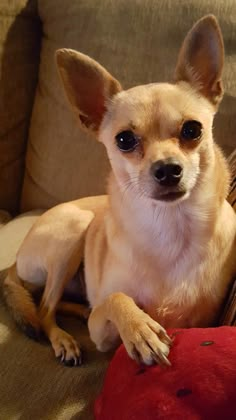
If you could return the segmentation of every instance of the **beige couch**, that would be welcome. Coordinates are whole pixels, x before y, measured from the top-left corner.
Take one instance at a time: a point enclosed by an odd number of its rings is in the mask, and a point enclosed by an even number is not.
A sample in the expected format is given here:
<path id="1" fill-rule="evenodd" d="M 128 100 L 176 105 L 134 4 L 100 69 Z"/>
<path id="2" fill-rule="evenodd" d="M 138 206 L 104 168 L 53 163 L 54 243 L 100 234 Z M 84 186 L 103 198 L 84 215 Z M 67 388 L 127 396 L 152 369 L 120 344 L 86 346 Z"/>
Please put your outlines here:
<path id="1" fill-rule="evenodd" d="M 221 24 L 225 41 L 226 61 L 224 76 L 226 94 L 215 121 L 215 137 L 228 155 L 236 145 L 236 0 L 67 0 L 0 0 L 0 209 L 0 270 L 4 269 L 14 261 L 16 251 L 29 228 L 40 212 L 23 214 L 8 224 L 8 212 L 13 216 L 26 211 L 48 208 L 60 202 L 86 195 L 104 193 L 105 179 L 109 166 L 103 148 L 81 131 L 74 116 L 68 108 L 57 74 L 54 62 L 54 50 L 61 47 L 75 48 L 97 59 L 127 87 L 137 84 L 171 79 L 178 49 L 185 33 L 196 19 L 209 12 L 216 14 Z M 0 300 L 0 419 L 6 420 L 11 419 L 92 419 L 92 403 L 101 386 L 104 373 L 110 356 L 98 353 L 89 340 L 86 329 L 77 319 L 60 320 L 80 340 L 85 349 L 85 363 L 81 368 L 71 369 L 61 366 L 56 362 L 49 346 L 45 343 L 36 343 L 25 337 L 15 326 Z"/>

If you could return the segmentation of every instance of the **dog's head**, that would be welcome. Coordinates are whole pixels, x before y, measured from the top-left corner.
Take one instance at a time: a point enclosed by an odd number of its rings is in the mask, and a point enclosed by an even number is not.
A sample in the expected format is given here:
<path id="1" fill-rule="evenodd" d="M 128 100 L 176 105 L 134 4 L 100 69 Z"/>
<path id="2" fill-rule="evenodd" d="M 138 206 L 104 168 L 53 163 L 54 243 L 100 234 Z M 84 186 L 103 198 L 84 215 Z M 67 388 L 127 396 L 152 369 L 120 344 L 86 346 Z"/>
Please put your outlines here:
<path id="1" fill-rule="evenodd" d="M 135 87 L 125 91 L 118 82 L 101 66 L 89 57 L 72 50 L 63 49 L 56 52 L 57 63 L 67 96 L 82 125 L 93 132 L 105 146 L 117 181 L 122 189 L 127 189 L 148 198 L 166 202 L 177 202 L 188 197 L 199 180 L 203 159 L 207 160 L 213 151 L 212 128 L 213 118 L 223 94 L 221 79 L 224 53 L 222 35 L 215 17 L 210 15 L 198 21 L 187 35 L 180 51 L 175 71 L 174 84 L 156 83 Z"/>

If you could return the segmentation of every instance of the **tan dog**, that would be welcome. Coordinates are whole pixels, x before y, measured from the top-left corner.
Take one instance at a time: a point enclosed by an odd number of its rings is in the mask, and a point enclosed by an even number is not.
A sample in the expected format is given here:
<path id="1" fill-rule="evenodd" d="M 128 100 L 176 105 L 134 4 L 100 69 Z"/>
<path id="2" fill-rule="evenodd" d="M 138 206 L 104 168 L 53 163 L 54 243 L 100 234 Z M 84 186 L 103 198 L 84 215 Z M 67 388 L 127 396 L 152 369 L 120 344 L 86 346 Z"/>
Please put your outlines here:
<path id="1" fill-rule="evenodd" d="M 59 304 L 62 294 L 84 259 L 87 297 L 92 309 L 88 322 L 91 337 L 101 351 L 108 350 L 120 336 L 130 357 L 148 364 L 155 362 L 167 364 L 171 341 L 163 328 L 170 327 L 200 327 L 215 324 L 231 279 L 236 268 L 235 251 L 236 217 L 234 211 L 226 201 L 229 179 L 226 161 L 212 139 L 212 125 L 214 116 L 222 96 L 223 41 L 216 19 L 212 16 L 206 16 L 197 23 L 188 34 L 181 49 L 175 71 L 175 84 L 150 84 L 123 91 L 119 83 L 104 68 L 87 56 L 71 50 L 58 50 L 57 64 L 69 100 L 83 126 L 93 132 L 105 146 L 112 166 L 112 174 L 109 181 L 108 196 L 83 199 L 57 206 L 44 214 L 33 227 L 19 250 L 15 267 L 11 268 L 5 282 L 5 296 L 16 320 L 24 327 L 43 330 L 50 340 L 56 355 L 67 364 L 80 363 L 80 350 L 74 339 L 56 325 L 55 314 L 59 308 L 87 317 L 86 308 L 75 304 Z M 38 312 L 29 292 L 40 286 L 46 286 Z"/>

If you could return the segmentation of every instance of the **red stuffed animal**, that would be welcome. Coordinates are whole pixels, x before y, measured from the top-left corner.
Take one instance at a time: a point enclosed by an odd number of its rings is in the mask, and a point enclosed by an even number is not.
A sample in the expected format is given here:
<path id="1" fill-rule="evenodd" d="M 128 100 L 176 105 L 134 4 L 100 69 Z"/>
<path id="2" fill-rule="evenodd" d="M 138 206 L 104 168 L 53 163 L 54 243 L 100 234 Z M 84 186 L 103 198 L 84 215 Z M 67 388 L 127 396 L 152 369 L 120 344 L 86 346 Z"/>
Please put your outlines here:
<path id="1" fill-rule="evenodd" d="M 236 419 L 236 327 L 220 327 L 218 328 L 173 330 L 168 332 L 174 339 L 174 344 L 169 357 L 172 367 L 163 368 L 157 365 L 149 367 L 145 366 L 139 366 L 129 358 L 123 346 L 118 349 L 108 369 L 103 390 L 95 405 L 95 420 L 153 420 L 157 419 L 182 420 L 209 419 L 220 420 L 231 420 Z"/>

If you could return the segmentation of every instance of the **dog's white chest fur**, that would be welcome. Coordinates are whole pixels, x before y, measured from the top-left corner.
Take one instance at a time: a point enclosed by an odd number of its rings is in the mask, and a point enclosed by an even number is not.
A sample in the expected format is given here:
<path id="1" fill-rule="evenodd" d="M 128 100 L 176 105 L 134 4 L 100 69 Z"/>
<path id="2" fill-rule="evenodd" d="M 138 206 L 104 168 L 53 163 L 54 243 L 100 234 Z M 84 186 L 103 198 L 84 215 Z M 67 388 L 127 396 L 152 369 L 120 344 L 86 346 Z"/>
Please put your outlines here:
<path id="1" fill-rule="evenodd" d="M 113 222 L 112 217 L 108 216 L 106 220 L 108 245 L 109 252 L 106 260 L 102 287 L 96 299 L 95 305 L 106 296 L 111 293 L 121 291 L 134 298 L 135 302 L 153 317 L 164 325 L 173 326 L 191 326 L 199 323 L 198 315 L 193 313 L 200 300 L 209 299 L 209 295 L 215 301 L 213 286 L 218 285 L 221 263 L 225 257 L 221 253 L 221 249 L 212 251 L 212 235 L 208 233 L 211 228 L 206 221 L 206 215 L 200 208 L 196 213 L 185 204 L 170 207 L 136 208 L 134 201 L 126 214 L 133 214 L 132 218 L 123 220 L 123 230 L 116 229 L 117 224 Z M 217 265 L 215 259 L 217 254 L 219 258 Z M 215 283 L 211 282 L 213 276 Z"/>

